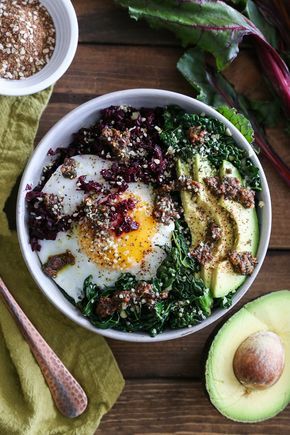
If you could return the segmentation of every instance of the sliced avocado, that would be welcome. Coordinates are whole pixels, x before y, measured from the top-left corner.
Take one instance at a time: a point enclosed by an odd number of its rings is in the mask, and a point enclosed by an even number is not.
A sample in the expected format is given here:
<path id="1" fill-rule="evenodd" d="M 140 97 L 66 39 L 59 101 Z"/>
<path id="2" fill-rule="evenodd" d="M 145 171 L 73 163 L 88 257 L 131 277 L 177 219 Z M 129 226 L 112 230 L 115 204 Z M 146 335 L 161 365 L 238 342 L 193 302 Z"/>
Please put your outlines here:
<path id="1" fill-rule="evenodd" d="M 233 249 L 239 252 L 243 252 L 247 251 L 254 255 L 256 255 L 259 240 L 259 230 L 257 214 L 255 208 L 244 208 L 241 204 L 230 199 L 221 198 L 219 202 L 223 209 L 227 211 L 235 224 L 235 239 Z M 212 275 L 212 290 L 214 297 L 223 297 L 229 293 L 234 291 L 244 283 L 246 276 L 235 273 L 229 261 L 226 260 L 219 263 Z M 220 177 L 235 177 L 241 181 L 242 179 L 238 170 L 230 162 L 224 161 L 220 171 Z"/>
<path id="2" fill-rule="evenodd" d="M 210 222 L 214 222 L 222 229 L 222 237 L 214 246 L 212 251 L 213 257 L 212 261 L 207 263 L 201 267 L 200 275 L 206 285 L 212 288 L 212 277 L 215 269 L 231 248 L 233 244 L 233 224 L 227 212 L 220 204 L 218 199 L 208 189 L 204 182 L 204 178 L 215 176 L 216 172 L 212 167 L 207 159 L 197 154 L 193 160 L 193 178 L 201 183 L 201 188 L 196 197 L 197 202 L 200 208 L 203 209 L 207 217 L 207 226 Z"/>
<path id="3" fill-rule="evenodd" d="M 191 176 L 202 185 L 198 193 L 193 195 L 189 192 L 181 192 L 181 197 L 187 223 L 191 231 L 192 239 L 192 245 L 196 246 L 201 242 L 206 240 L 206 235 L 208 224 L 212 222 L 216 223 L 222 230 L 222 238 L 214 244 L 212 251 L 213 259 L 201 267 L 200 276 L 203 280 L 206 286 L 210 288 L 214 297 L 218 298 L 223 297 L 239 288 L 245 280 L 246 276 L 238 274 L 234 271 L 231 264 L 227 258 L 229 252 L 235 250 L 239 252 L 243 252 L 247 251 L 254 255 L 256 254 L 259 238 L 259 231 L 257 215 L 255 208 L 251 209 L 247 209 L 237 202 L 223 198 L 218 199 L 210 191 L 204 182 L 204 178 L 211 177 L 216 175 L 216 171 L 210 164 L 208 160 L 197 154 L 193 159 L 192 164 L 179 161 L 177 167 L 178 175 Z M 237 168 L 227 161 L 224 161 L 220 169 L 219 175 L 222 177 L 237 177 L 242 184 L 242 178 Z"/>
<path id="4" fill-rule="evenodd" d="M 212 404 L 225 416 L 235 421 L 252 423 L 262 421 L 278 414 L 290 401 L 290 324 L 289 320 L 290 304 L 290 290 L 281 290 L 261 297 L 247 304 L 225 323 L 216 336 L 211 346 L 206 364 L 206 387 Z M 285 364 L 281 376 L 275 384 L 265 389 L 248 389 L 236 378 L 233 367 L 234 356 L 241 343 L 251 335 L 260 331 L 275 332 L 281 340 L 285 355 Z"/>
<path id="5" fill-rule="evenodd" d="M 239 171 L 238 170 L 233 164 L 228 161 L 224 160 L 220 169 L 220 176 L 223 177 L 227 176 L 229 177 L 233 177 L 237 178 L 240 182 L 242 185 L 243 183 L 243 181 Z"/>
<path id="6" fill-rule="evenodd" d="M 208 160 L 208 159 L 202 157 L 198 154 L 196 154 L 193 159 L 193 171 L 194 179 L 199 182 L 204 184 L 204 178 L 207 177 L 211 177 L 217 175 L 215 170 L 210 164 Z"/>
<path id="7" fill-rule="evenodd" d="M 212 293 L 215 298 L 221 298 L 234 291 L 238 289 L 243 283 L 246 279 L 246 276 L 235 273 L 230 262 L 227 260 L 225 260 L 220 262 L 214 270 L 212 274 L 212 278 L 211 287 Z"/>
<path id="8" fill-rule="evenodd" d="M 187 191 L 181 191 L 181 199 L 186 221 L 191 232 L 192 244 L 196 245 L 202 241 L 206 232 L 207 226 L 207 222 L 205 213 L 197 204 L 195 195 L 192 195 L 192 193 Z M 178 159 L 177 166 L 177 176 L 191 176 L 191 169 L 190 164 L 182 161 Z"/>
<path id="9" fill-rule="evenodd" d="M 252 255 L 256 255 L 259 239 L 259 228 L 257 214 L 255 208 L 246 208 L 239 203 L 229 199 L 222 198 L 219 203 L 228 211 L 236 225 L 237 232 L 236 236 L 235 247 L 236 251 L 249 251 Z M 242 182 L 241 176 L 238 170 L 230 162 L 224 161 L 220 171 L 220 177 L 231 176 L 236 178 Z"/>

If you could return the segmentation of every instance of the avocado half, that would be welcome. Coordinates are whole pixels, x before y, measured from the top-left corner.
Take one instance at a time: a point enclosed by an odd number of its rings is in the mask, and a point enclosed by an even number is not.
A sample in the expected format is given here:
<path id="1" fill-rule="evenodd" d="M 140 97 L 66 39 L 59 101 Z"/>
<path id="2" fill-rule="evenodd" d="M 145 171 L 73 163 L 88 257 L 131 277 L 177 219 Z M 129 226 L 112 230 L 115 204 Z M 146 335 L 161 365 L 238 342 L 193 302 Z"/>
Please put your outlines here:
<path id="1" fill-rule="evenodd" d="M 234 421 L 251 423 L 266 420 L 276 415 L 285 408 L 290 401 L 290 324 L 289 320 L 290 304 L 290 290 L 281 290 L 263 296 L 247 304 L 228 320 L 219 331 L 212 343 L 206 364 L 206 387 L 211 401 L 221 414 Z M 249 390 L 236 379 L 233 367 L 233 362 L 235 354 L 240 345 L 251 335 L 261 331 L 267 331 L 275 333 L 280 339 L 284 348 L 285 356 L 284 368 L 278 382 L 264 390 Z"/>

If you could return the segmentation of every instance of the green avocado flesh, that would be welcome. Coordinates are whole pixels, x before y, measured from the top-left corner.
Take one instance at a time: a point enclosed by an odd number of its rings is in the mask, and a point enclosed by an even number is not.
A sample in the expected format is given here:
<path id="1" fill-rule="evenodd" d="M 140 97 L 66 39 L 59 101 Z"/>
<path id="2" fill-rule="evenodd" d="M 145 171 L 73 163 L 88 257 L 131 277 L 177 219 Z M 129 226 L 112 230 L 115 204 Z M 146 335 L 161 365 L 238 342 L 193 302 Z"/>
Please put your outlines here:
<path id="1" fill-rule="evenodd" d="M 290 401 L 290 324 L 289 320 L 290 304 L 290 290 L 281 290 L 263 296 L 247 304 L 227 321 L 219 331 L 211 346 L 206 364 L 206 387 L 212 404 L 225 416 L 231 420 L 250 423 L 262 421 L 276 415 L 285 408 Z M 276 333 L 281 339 L 285 353 L 285 365 L 281 376 L 275 385 L 263 390 L 247 390 L 237 379 L 233 370 L 233 361 L 236 350 L 244 340 L 254 333 L 260 331 L 270 331 Z"/>
<path id="2" fill-rule="evenodd" d="M 227 211 L 234 224 L 234 229 L 235 239 L 233 249 L 239 252 L 247 251 L 254 255 L 256 254 L 259 240 L 259 230 L 257 214 L 255 208 L 245 208 L 240 204 L 229 199 L 221 198 L 219 201 L 220 205 Z M 212 280 L 212 291 L 215 297 L 222 297 L 240 287 L 246 279 L 245 275 L 240 275 L 234 272 L 229 261 L 227 260 L 221 262 L 213 273 Z M 224 161 L 220 171 L 220 177 L 231 176 L 238 178 L 241 182 L 242 181 L 239 173 L 235 167 L 230 163 Z"/>
<path id="3" fill-rule="evenodd" d="M 177 168 L 178 175 L 190 176 L 201 184 L 201 189 L 195 196 L 188 192 L 181 192 L 181 198 L 186 220 L 191 232 L 192 240 L 192 246 L 194 247 L 201 242 L 205 241 L 207 228 L 210 222 L 214 222 L 222 229 L 222 236 L 220 240 L 215 243 L 212 251 L 213 259 L 201 267 L 200 275 L 204 282 L 210 289 L 215 298 L 223 297 L 232 292 L 242 285 L 246 278 L 244 275 L 240 275 L 235 272 L 227 258 L 227 254 L 231 251 L 235 250 L 239 252 L 248 251 L 253 255 L 256 254 L 259 238 L 259 231 L 257 215 L 255 208 L 251 209 L 247 209 L 237 202 L 227 199 L 215 197 L 209 190 L 204 182 L 204 178 L 219 175 L 220 177 L 231 176 L 235 177 L 242 181 L 238 170 L 229 162 L 225 161 L 218 172 L 211 167 L 207 159 L 203 158 L 199 155 L 196 155 L 192 162 L 186 163 L 179 161 Z"/>

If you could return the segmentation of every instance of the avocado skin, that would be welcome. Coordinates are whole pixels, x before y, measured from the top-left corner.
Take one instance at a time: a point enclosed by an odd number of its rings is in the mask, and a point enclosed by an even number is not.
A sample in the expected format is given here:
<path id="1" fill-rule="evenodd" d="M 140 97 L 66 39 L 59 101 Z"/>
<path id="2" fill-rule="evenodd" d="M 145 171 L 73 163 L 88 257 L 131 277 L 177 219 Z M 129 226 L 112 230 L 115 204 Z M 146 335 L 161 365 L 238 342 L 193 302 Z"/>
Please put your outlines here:
<path id="1" fill-rule="evenodd" d="M 260 422 L 273 417 L 283 410 L 290 401 L 290 324 L 288 319 L 290 308 L 290 290 L 280 290 L 260 297 L 244 306 L 223 325 L 215 337 L 211 345 L 206 363 L 205 376 L 206 387 L 210 400 L 220 413 L 233 421 L 245 423 L 253 423 Z M 233 358 L 236 351 L 242 342 L 252 334 L 260 331 L 271 331 L 276 333 L 280 338 L 283 344 L 285 352 L 285 366 L 281 376 L 277 383 L 264 390 L 257 390 L 247 391 L 235 376 L 233 368 Z"/>
<path id="2" fill-rule="evenodd" d="M 206 187 L 203 180 L 204 178 L 216 175 L 216 171 L 211 167 L 207 159 L 203 158 L 198 154 L 194 156 L 193 161 L 186 163 L 179 161 L 177 167 L 178 175 L 182 175 L 191 176 L 202 185 L 201 191 L 195 196 L 188 192 L 181 192 L 181 198 L 187 223 L 191 231 L 192 239 L 192 245 L 195 246 L 200 242 L 205 240 L 206 229 L 209 222 L 213 221 L 222 228 L 223 235 L 222 240 L 219 241 L 213 249 L 213 260 L 209 263 L 201 267 L 200 275 L 204 282 L 210 289 L 215 298 L 225 297 L 226 295 L 235 291 L 242 285 L 246 277 L 235 272 L 226 257 L 229 251 L 236 250 L 239 252 L 248 251 L 254 256 L 257 250 L 259 239 L 259 229 L 257 215 L 255 209 L 245 209 L 241 204 L 223 198 L 217 199 Z M 242 182 L 239 172 L 230 162 L 224 161 L 218 174 L 222 177 L 227 176 L 232 176 L 237 178 Z"/>

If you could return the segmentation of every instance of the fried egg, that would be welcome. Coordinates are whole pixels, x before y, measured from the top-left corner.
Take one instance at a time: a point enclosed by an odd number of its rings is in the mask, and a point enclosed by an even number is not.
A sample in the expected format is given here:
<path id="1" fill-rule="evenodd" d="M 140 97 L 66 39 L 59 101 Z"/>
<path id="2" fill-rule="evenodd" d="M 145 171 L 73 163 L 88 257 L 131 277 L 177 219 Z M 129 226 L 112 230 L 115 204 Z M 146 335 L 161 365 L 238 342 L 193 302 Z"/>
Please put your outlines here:
<path id="1" fill-rule="evenodd" d="M 40 240 L 41 249 L 38 253 L 41 263 L 45 264 L 49 257 L 70 251 L 75 258 L 75 264 L 66 266 L 58 272 L 54 280 L 67 294 L 77 301 L 82 294 L 83 284 L 88 275 L 93 275 L 93 281 L 101 288 L 113 286 L 122 273 L 128 272 L 134 275 L 138 280 L 148 280 L 154 277 L 159 266 L 166 256 L 165 247 L 170 247 L 174 223 L 167 225 L 156 222 L 152 216 L 154 197 L 153 188 L 143 183 L 128 183 L 128 189 L 120 196 L 120 200 L 130 198 L 135 201 L 135 208 L 129 212 L 130 217 L 139 224 L 138 229 L 117 236 L 113 230 L 105 237 L 93 230 L 89 224 L 85 221 L 76 222 L 71 230 L 67 232 L 59 232 L 55 240 Z M 85 197 L 85 191 L 78 190 L 77 183 L 78 177 L 85 175 L 87 181 L 93 181 L 106 185 L 105 181 L 101 175 L 101 170 L 110 168 L 110 162 L 93 155 L 82 155 L 73 157 L 76 163 L 76 179 L 64 178 L 60 167 L 54 172 L 43 188 L 43 192 L 50 194 L 57 194 L 63 198 L 63 212 L 70 215 L 75 213 Z"/>

